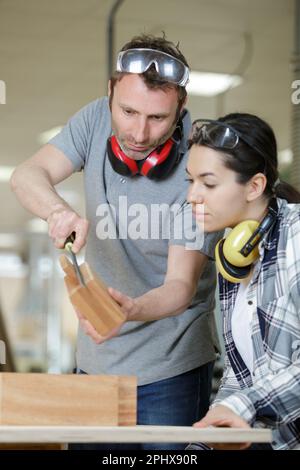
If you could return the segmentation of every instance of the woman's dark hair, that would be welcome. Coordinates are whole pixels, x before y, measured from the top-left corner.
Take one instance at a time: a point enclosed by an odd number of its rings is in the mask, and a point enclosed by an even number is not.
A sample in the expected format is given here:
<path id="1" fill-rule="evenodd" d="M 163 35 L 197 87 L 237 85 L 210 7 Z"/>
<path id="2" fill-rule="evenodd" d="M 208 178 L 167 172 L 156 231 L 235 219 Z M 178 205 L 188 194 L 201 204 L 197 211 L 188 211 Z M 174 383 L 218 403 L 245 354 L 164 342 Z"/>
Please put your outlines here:
<path id="1" fill-rule="evenodd" d="M 216 120 L 230 126 L 242 136 L 244 135 L 247 142 L 240 138 L 237 145 L 232 149 L 223 148 L 214 146 L 212 142 L 205 139 L 205 135 L 199 130 L 194 132 L 189 142 L 189 148 L 194 144 L 209 147 L 223 152 L 224 156 L 224 163 L 226 167 L 234 171 L 237 175 L 237 182 L 242 184 L 246 183 L 256 174 L 260 172 L 266 175 L 267 183 L 264 194 L 268 199 L 274 196 L 284 199 L 292 203 L 300 203 L 300 193 L 291 185 L 279 179 L 276 138 L 272 129 L 266 122 L 255 115 L 244 113 L 232 113 Z"/>
<path id="2" fill-rule="evenodd" d="M 122 47 L 121 52 L 129 49 L 146 48 L 158 50 L 166 53 L 178 59 L 188 67 L 189 67 L 186 59 L 179 49 L 178 44 L 176 45 L 172 42 L 166 39 L 164 32 L 162 37 L 160 37 L 148 34 L 142 34 L 134 37 Z M 187 96 L 186 88 L 169 82 L 161 78 L 156 71 L 155 67 L 151 66 L 148 70 L 141 75 L 148 88 L 163 88 L 161 89 L 173 88 L 177 89 L 178 95 L 178 107 L 176 117 L 176 122 L 179 117 L 180 110 Z M 110 105 L 111 103 L 115 84 L 125 75 L 125 73 L 115 71 L 110 79 L 111 86 L 111 90 Z"/>

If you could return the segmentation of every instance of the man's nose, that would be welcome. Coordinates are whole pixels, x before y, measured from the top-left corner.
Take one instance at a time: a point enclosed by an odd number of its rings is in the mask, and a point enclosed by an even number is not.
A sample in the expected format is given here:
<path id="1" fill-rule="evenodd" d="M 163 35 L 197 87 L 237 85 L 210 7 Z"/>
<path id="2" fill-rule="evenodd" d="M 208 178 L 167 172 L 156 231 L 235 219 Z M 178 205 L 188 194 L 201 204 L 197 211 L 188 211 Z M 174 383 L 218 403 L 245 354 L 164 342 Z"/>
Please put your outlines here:
<path id="1" fill-rule="evenodd" d="M 136 126 L 133 133 L 134 137 L 136 143 L 139 144 L 147 143 L 149 139 L 149 127 L 147 121 L 143 119 L 141 119 L 137 121 L 135 126 Z"/>

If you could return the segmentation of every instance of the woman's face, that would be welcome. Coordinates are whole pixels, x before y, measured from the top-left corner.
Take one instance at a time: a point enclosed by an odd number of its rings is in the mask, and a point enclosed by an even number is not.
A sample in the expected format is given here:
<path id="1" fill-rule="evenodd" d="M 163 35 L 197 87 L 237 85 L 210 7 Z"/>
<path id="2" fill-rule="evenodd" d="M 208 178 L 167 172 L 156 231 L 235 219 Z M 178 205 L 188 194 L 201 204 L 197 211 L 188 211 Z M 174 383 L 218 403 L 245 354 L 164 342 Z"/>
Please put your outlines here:
<path id="1" fill-rule="evenodd" d="M 190 150 L 187 168 L 188 177 L 190 180 L 190 186 L 187 200 L 192 206 L 193 213 L 198 223 L 203 227 L 204 231 L 209 232 L 220 230 L 229 227 L 233 227 L 247 218 L 248 201 L 247 203 L 248 185 L 237 183 L 237 174 L 224 165 L 224 157 L 222 152 L 206 147 L 193 144 Z"/>

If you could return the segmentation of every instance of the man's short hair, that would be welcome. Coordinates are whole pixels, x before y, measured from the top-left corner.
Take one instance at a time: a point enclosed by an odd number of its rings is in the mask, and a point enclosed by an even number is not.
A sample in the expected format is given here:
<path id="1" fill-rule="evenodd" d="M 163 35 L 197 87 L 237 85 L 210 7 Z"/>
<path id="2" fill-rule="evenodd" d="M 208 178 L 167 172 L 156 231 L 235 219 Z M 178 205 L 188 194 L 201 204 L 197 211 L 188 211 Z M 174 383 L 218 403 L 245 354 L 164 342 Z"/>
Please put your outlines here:
<path id="1" fill-rule="evenodd" d="M 164 32 L 162 37 L 157 37 L 152 35 L 142 34 L 134 37 L 122 47 L 121 52 L 129 49 L 144 48 L 158 50 L 166 53 L 178 59 L 188 67 L 188 64 L 186 59 L 179 49 L 178 44 L 176 45 L 172 42 L 166 39 Z M 186 98 L 187 94 L 185 87 L 180 86 L 167 81 L 159 76 L 155 68 L 154 63 L 152 66 L 143 73 L 141 75 L 147 87 L 151 89 L 159 88 L 163 89 L 174 88 L 178 90 L 178 109 L 180 109 Z M 115 71 L 111 77 L 111 91 L 110 104 L 112 99 L 114 87 L 117 81 L 121 80 L 123 76 L 127 74 L 126 72 L 119 72 Z"/>

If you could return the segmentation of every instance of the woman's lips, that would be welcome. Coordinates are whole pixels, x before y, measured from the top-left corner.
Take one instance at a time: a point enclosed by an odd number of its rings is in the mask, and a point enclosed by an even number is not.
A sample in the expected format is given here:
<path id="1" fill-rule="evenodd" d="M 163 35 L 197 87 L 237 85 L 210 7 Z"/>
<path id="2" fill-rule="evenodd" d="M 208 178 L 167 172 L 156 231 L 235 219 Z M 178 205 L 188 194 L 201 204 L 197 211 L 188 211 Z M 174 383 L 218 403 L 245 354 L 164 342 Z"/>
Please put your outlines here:
<path id="1" fill-rule="evenodd" d="M 202 218 L 209 215 L 208 213 L 198 212 L 196 210 L 192 210 L 192 212 L 195 218 Z"/>

